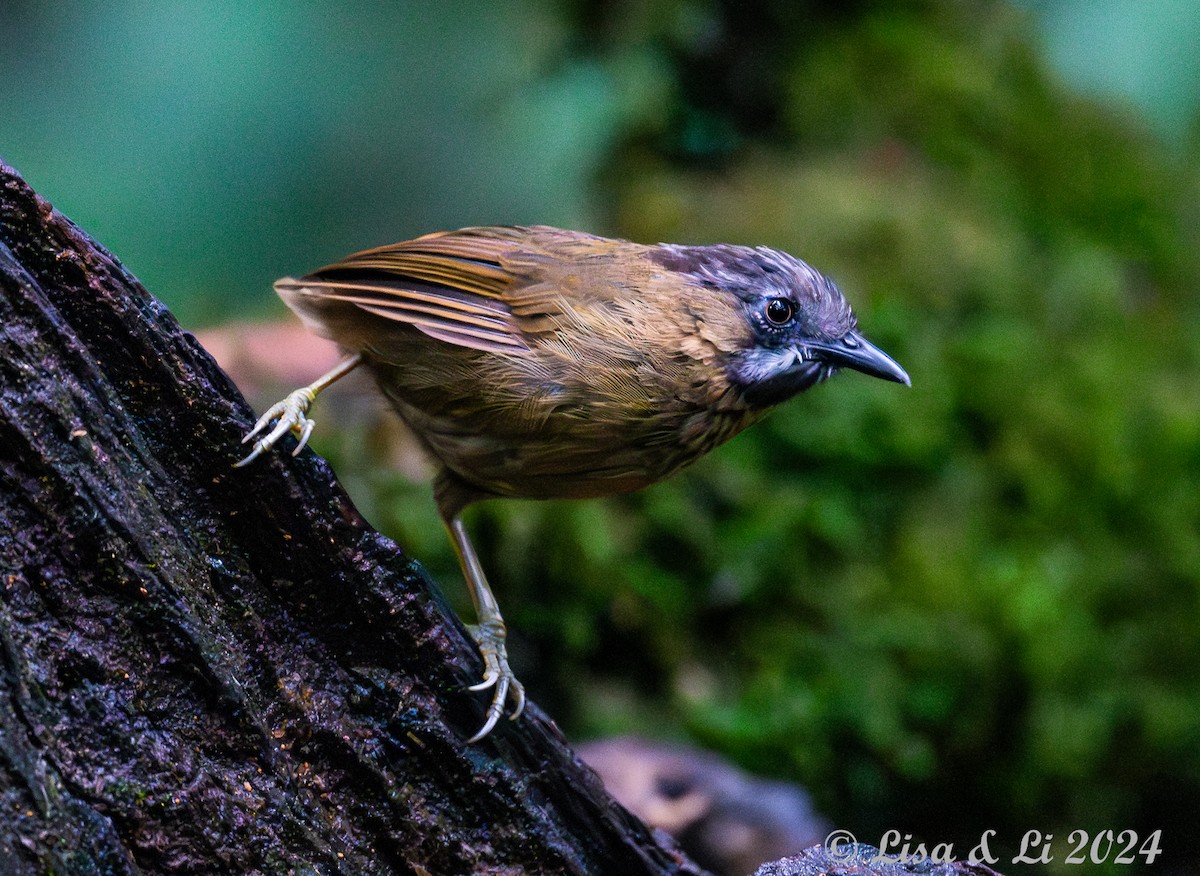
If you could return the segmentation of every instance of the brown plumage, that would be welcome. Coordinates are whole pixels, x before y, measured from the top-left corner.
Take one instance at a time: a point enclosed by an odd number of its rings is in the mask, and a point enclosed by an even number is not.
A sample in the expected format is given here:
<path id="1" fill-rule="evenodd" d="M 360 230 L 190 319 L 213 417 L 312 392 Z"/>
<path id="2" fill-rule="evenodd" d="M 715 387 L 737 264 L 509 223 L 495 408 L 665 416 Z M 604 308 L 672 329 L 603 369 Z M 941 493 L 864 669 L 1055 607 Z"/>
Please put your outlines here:
<path id="1" fill-rule="evenodd" d="M 504 658 L 502 621 L 458 515 L 469 503 L 493 497 L 582 498 L 635 490 L 668 476 L 747 427 L 774 405 L 847 367 L 907 384 L 903 369 L 857 334 L 854 316 L 834 284 L 796 258 L 762 247 L 645 245 L 546 227 L 487 227 L 435 234 L 359 253 L 300 278 L 279 280 L 275 289 L 312 330 L 336 341 L 352 356 L 335 371 L 267 411 L 247 440 L 279 418 L 277 426 L 257 443 L 247 462 L 291 430 L 306 440 L 313 423 L 304 416 L 316 393 L 360 363 L 372 371 L 383 393 L 441 467 L 434 490 L 482 617 L 477 634 L 486 661 L 484 685 L 498 687 L 481 736 L 493 727 L 512 685 L 519 713 L 523 695 Z"/>

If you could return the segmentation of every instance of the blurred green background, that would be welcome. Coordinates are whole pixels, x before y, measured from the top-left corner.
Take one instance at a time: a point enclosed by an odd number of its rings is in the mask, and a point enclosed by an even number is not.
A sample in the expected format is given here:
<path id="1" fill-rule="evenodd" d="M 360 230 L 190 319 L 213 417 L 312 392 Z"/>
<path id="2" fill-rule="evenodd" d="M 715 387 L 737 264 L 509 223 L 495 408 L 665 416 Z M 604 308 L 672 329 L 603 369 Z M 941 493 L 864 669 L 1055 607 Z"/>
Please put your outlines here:
<path id="1" fill-rule="evenodd" d="M 517 674 L 574 739 L 630 730 L 705 745 L 760 773 L 806 783 L 824 812 L 868 842 L 890 827 L 967 852 L 989 828 L 1008 855 L 1027 829 L 1053 833 L 1059 873 L 1071 829 L 1163 831 L 1156 872 L 1195 873 L 1200 847 L 1200 131 L 1200 7 L 1189 0 L 1074 2 L 686 0 L 362 4 L 121 2 L 62 4 L 7 0 L 0 6 L 0 151 L 41 193 L 118 255 L 190 327 L 284 315 L 269 282 L 370 246 L 467 224 L 544 222 L 651 241 L 764 243 L 794 252 L 836 278 L 869 334 L 911 372 L 911 391 L 848 374 L 803 396 L 675 480 L 630 497 L 574 504 L 494 503 L 469 520 L 512 629 Z M 362 462 L 363 437 L 319 432 L 314 444 L 333 459 L 367 516 L 424 561 L 460 607 L 468 605 L 426 487 Z M 1083 869 L 1130 873 L 1136 864 Z"/>

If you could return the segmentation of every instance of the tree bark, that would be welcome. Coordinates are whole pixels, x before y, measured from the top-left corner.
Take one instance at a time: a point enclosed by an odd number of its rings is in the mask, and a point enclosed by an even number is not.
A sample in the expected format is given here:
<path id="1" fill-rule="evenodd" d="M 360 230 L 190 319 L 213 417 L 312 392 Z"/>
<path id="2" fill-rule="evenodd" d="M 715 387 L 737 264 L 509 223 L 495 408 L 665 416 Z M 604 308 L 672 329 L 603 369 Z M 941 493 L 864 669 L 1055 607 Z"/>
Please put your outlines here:
<path id="1" fill-rule="evenodd" d="M 0 874 L 234 873 L 239 874 L 699 874 L 665 834 L 653 833 L 608 798 L 594 774 L 571 753 L 554 724 L 535 705 L 475 746 L 463 742 L 481 725 L 486 698 L 464 689 L 482 673 L 477 651 L 427 578 L 398 548 L 364 523 L 319 457 L 274 452 L 247 469 L 232 469 L 254 415 L 214 362 L 119 262 L 37 196 L 10 168 L 0 167 L 0 703 Z"/>

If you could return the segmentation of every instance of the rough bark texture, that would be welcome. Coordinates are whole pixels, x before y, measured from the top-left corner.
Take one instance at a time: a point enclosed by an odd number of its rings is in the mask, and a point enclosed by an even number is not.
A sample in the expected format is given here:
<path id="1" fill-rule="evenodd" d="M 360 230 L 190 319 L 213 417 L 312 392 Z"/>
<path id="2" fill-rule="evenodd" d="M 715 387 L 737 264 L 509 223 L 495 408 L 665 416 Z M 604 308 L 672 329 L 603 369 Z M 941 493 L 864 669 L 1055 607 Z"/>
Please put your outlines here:
<path id="1" fill-rule="evenodd" d="M 0 874 L 257 873 L 415 873 L 690 874 L 700 870 L 607 798 L 594 775 L 574 757 L 551 722 L 535 706 L 476 746 L 463 743 L 482 722 L 485 697 L 463 690 L 481 671 L 475 649 L 422 573 L 391 543 L 364 524 L 319 457 L 275 452 L 247 469 L 232 469 L 253 414 L 203 350 L 118 262 L 33 193 L 10 168 L 0 165 L 0 693 Z"/>
<path id="2" fill-rule="evenodd" d="M 940 861 L 914 855 L 908 860 L 892 860 L 899 856 L 882 854 L 876 847 L 860 844 L 852 844 L 829 848 L 815 846 L 796 856 L 765 864 L 756 871 L 754 876 L 1002 876 L 985 864 L 973 864 L 968 861 Z"/>

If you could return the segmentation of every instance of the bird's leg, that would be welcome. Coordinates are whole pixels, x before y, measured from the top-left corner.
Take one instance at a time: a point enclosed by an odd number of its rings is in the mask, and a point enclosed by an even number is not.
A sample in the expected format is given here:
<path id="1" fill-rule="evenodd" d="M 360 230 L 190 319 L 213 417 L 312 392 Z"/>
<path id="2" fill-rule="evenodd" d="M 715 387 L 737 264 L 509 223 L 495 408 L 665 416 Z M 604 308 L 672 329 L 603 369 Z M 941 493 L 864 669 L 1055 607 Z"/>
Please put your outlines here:
<path id="1" fill-rule="evenodd" d="M 293 450 L 292 455 L 298 455 L 307 442 L 316 423 L 305 415 L 319 393 L 360 365 L 363 360 L 359 353 L 342 360 L 336 367 L 310 384 L 289 394 L 286 398 L 270 407 L 259 419 L 253 428 L 242 440 L 243 445 L 266 429 L 272 420 L 278 419 L 274 429 L 256 442 L 250 454 L 236 464 L 236 468 L 244 466 L 269 449 L 289 431 L 295 432 L 299 440 L 297 447 Z"/>
<path id="2" fill-rule="evenodd" d="M 506 629 L 495 598 L 489 586 L 478 558 L 471 544 L 459 515 L 455 514 L 443 519 L 454 545 L 477 612 L 478 624 L 469 628 L 477 643 L 484 661 L 484 675 L 481 682 L 468 688 L 474 691 L 495 688 L 483 727 L 467 741 L 473 743 L 481 739 L 491 731 L 502 714 L 509 696 L 515 700 L 515 707 L 509 719 L 515 720 L 522 713 L 525 703 L 524 687 L 516 678 L 509 666 L 505 647 Z"/>

